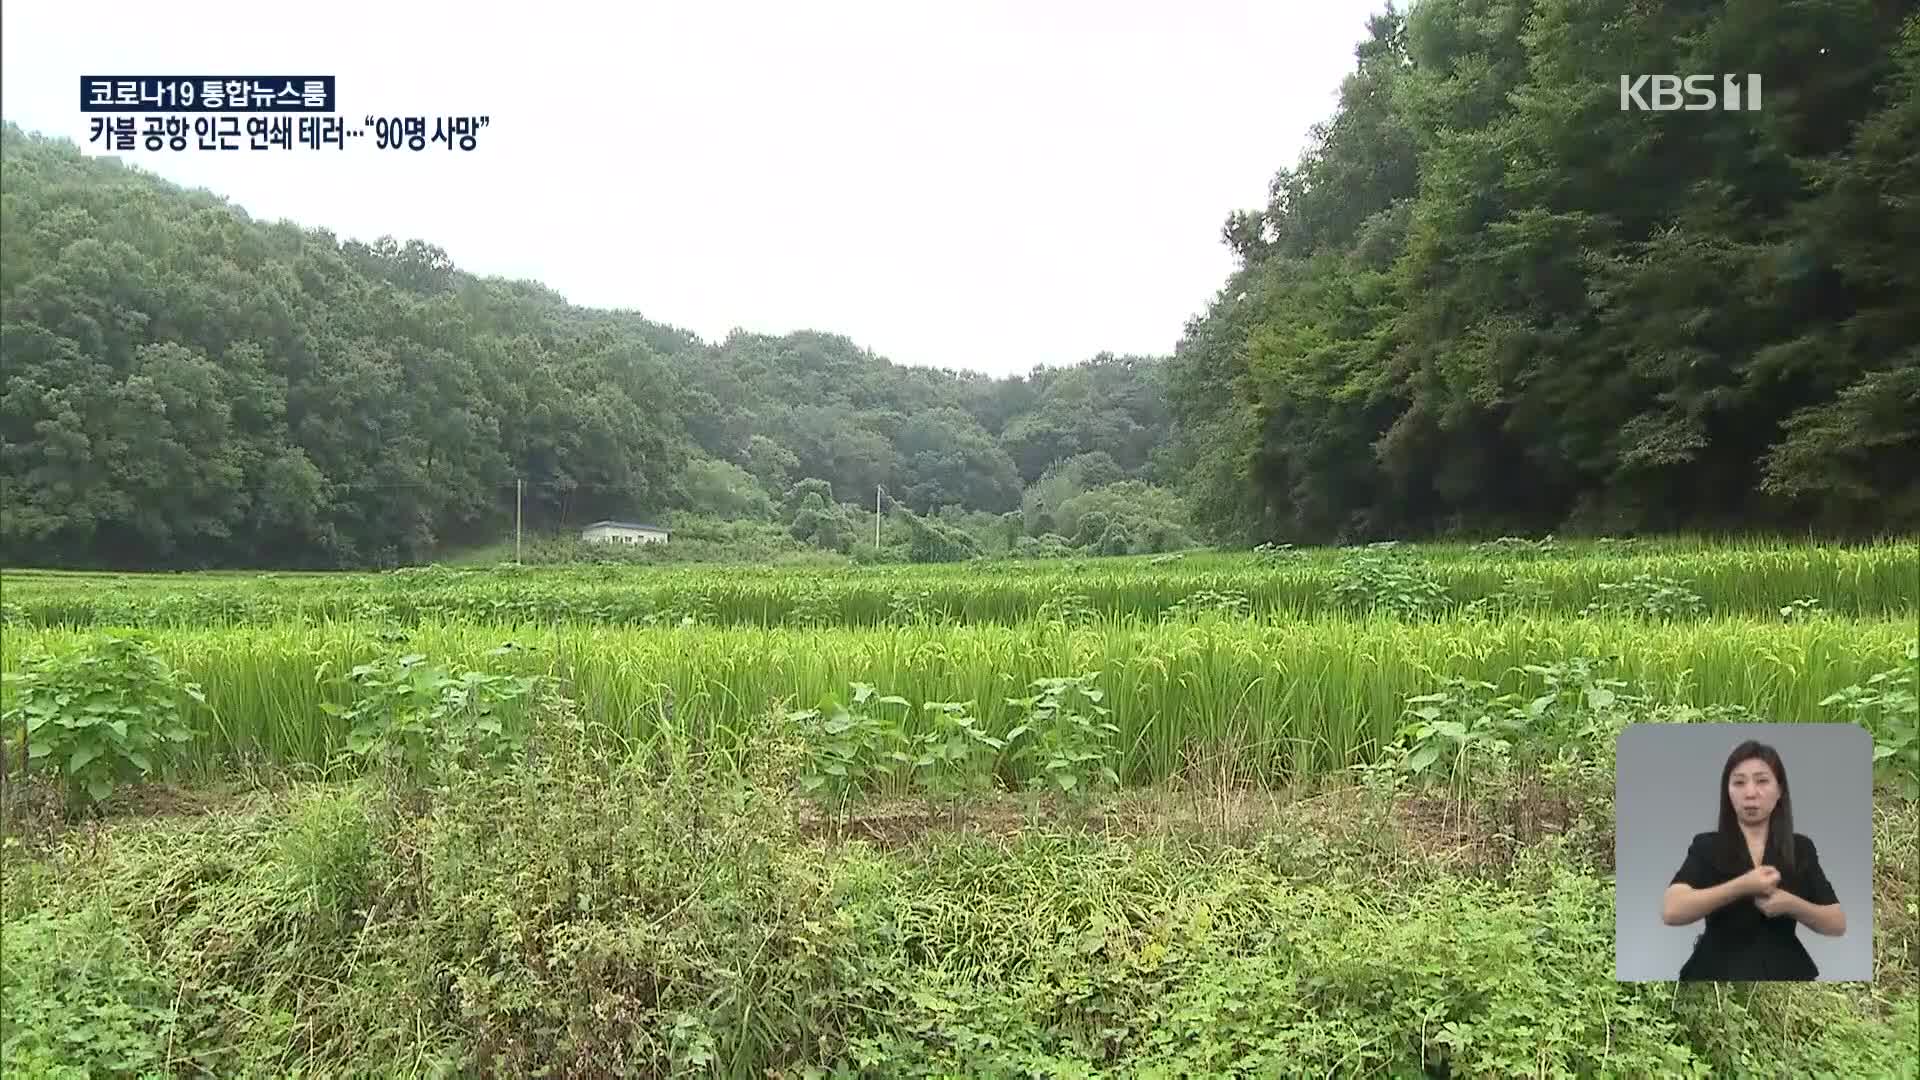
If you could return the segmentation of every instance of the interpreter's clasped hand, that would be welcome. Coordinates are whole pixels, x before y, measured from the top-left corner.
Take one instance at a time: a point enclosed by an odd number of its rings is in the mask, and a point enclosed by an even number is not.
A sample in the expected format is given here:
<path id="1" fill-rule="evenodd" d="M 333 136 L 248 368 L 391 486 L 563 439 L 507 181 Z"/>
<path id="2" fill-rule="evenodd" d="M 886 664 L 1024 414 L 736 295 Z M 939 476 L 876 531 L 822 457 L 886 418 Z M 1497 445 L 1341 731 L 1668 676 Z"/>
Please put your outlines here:
<path id="1" fill-rule="evenodd" d="M 1740 879 L 1748 895 L 1759 897 L 1772 894 L 1778 887 L 1781 875 L 1776 867 L 1762 865 L 1755 867 L 1744 874 Z"/>

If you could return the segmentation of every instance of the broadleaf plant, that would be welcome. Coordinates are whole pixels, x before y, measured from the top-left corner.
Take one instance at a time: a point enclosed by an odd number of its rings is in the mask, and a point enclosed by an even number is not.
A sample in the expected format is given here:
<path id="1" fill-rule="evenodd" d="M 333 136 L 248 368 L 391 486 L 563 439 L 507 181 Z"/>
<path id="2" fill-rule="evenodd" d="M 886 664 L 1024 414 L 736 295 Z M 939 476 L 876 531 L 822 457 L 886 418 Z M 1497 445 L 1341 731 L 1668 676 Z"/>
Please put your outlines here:
<path id="1" fill-rule="evenodd" d="M 1869 677 L 1864 685 L 1854 684 L 1821 700 L 1822 707 L 1841 706 L 1870 733 L 1874 741 L 1873 769 L 1897 783 L 1909 799 L 1920 798 L 1920 643 L 1906 649 L 1907 666 L 1879 672 Z"/>
<path id="2" fill-rule="evenodd" d="M 207 705 L 201 686 L 183 679 L 144 639 L 108 634 L 71 653 L 38 653 L 26 660 L 22 670 L 3 674 L 12 701 L 0 718 L 0 723 L 13 739 L 24 740 L 26 761 L 15 763 L 22 772 L 50 766 L 65 784 L 70 809 L 99 808 L 123 784 L 146 779 L 164 767 L 169 750 L 192 739 L 195 731 L 186 718 L 187 701 Z"/>
<path id="3" fill-rule="evenodd" d="M 384 658 L 352 668 L 339 681 L 351 687 L 352 704 L 322 703 L 321 710 L 347 722 L 346 756 L 364 765 L 396 767 L 415 777 L 426 777 L 440 764 L 472 767 L 503 763 L 523 747 L 526 733 L 510 721 L 505 707 L 537 690 L 539 678 L 452 669 L 416 653 L 393 659 Z M 316 677 L 324 680 L 328 671 L 323 667 Z"/>
<path id="4" fill-rule="evenodd" d="M 1038 692 L 1027 697 L 1006 699 L 1021 718 L 1005 737 L 1013 762 L 1035 764 L 1039 770 L 1028 779 L 1031 786 L 1054 787 L 1067 794 L 1084 794 L 1098 782 L 1117 787 L 1120 780 L 1112 764 L 1113 742 L 1120 729 L 1106 719 L 1110 711 L 1101 703 L 1105 692 L 1093 685 L 1097 675 L 1089 674 L 1069 677 L 1041 678 L 1029 685 Z"/>

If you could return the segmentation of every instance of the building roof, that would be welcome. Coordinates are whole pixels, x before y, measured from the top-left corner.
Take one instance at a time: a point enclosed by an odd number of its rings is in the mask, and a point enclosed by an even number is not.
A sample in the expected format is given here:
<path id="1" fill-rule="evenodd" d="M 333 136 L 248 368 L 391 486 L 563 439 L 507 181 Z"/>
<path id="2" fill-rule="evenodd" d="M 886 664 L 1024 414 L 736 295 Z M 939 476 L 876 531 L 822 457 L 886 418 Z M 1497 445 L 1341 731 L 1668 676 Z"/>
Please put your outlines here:
<path id="1" fill-rule="evenodd" d="M 583 529 L 590 529 L 604 526 L 616 528 L 629 529 L 666 533 L 670 531 L 665 527 L 646 523 L 616 520 L 603 520 L 586 525 Z"/>

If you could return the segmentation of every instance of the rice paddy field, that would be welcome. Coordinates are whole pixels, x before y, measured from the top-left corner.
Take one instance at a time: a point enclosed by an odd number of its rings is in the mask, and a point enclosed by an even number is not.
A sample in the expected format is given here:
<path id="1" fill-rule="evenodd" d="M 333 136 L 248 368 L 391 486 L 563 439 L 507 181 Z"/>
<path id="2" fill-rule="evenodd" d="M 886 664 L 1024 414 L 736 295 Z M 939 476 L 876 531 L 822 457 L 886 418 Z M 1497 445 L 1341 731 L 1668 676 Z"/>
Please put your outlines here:
<path id="1" fill-rule="evenodd" d="M 432 567 L 363 574 L 0 574 L 7 786 L 1 1048 L 9 1076 L 1848 1076 L 1911 1076 L 1920 1054 L 1920 919 L 1919 542 L 1513 541 L 894 568 Z M 1612 740 L 1628 723 L 1858 722 L 1876 739 L 1874 982 L 1734 987 L 1613 981 Z"/>

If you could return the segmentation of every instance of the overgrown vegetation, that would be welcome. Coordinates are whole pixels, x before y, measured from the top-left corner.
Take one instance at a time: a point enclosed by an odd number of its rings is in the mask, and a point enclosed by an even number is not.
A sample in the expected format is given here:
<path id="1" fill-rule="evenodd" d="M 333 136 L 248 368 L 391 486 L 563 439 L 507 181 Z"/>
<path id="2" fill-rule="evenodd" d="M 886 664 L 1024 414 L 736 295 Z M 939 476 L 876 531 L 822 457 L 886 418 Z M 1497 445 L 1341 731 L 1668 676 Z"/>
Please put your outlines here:
<path id="1" fill-rule="evenodd" d="M 345 754 L 362 766 L 399 769 L 412 776 L 425 776 L 448 766 L 461 767 L 500 760 L 517 750 L 525 733 L 506 709 L 539 686 L 539 679 L 475 670 L 451 670 L 417 653 L 393 659 L 383 658 L 353 667 L 341 680 L 349 685 L 353 703 L 349 706 L 320 701 L 321 711 L 346 723 Z M 490 652 L 500 656 L 511 648 L 508 644 Z M 324 666 L 316 675 L 326 676 Z"/>
<path id="2" fill-rule="evenodd" d="M 1638 1076 L 1889 1075 L 1920 1051 L 1914 730 L 1912 617 L 1861 614 L 1881 551 L 1663 554 L 1378 546 L 1354 552 L 1061 563 L 965 582 L 933 569 L 691 574 L 653 587 L 649 626 L 617 626 L 590 605 L 549 626 L 524 623 L 511 603 L 554 572 L 427 569 L 367 578 L 345 620 L 122 632 L 13 623 L 0 641 L 9 747 L 134 702 L 164 730 L 184 730 L 97 802 L 36 804 L 41 787 L 66 791 L 94 761 L 51 749 L 5 782 L 0 1042 L 11 1076 L 275 1076 L 1253 1076 L 1332 1073 Z M 1875 986 L 1770 987 L 1739 995 L 1614 982 L 1610 891 L 1613 743 L 1626 724 L 1788 720 L 1860 721 L 1876 743 Z M 1590 593 L 1529 607 L 1461 604 L 1468 583 L 1634 582 L 1655 581 L 1616 609 L 1580 614 Z M 297 577 L 205 581 L 192 603 L 345 591 L 343 584 Z M 1261 598 L 1264 581 L 1299 574 L 1328 606 L 1305 619 Z M 726 607 L 777 597 L 804 618 L 779 627 L 716 625 Z M 463 623 L 401 618 L 411 604 L 466 592 L 487 616 Z M 59 578 L 9 579 L 9 600 L 39 613 L 75 594 Z M 1647 609 L 1670 577 L 1742 612 Z M 1779 616 L 1844 573 L 1860 593 L 1817 618 Z M 982 619 L 994 588 L 1024 589 L 1036 607 L 1012 625 Z M 1444 603 L 1406 606 L 1398 595 L 1445 577 Z M 880 617 L 851 626 L 844 613 L 867 588 Z M 600 579 L 612 597 L 636 569 Z"/>
<path id="3" fill-rule="evenodd" d="M 10 1072 L 39 1077 L 189 1075 L 943 1076 L 1032 1074 L 1257 1076 L 1353 1070 L 1483 1076 L 1542 1070 L 1594 1076 L 1893 1075 L 1917 1053 L 1915 987 L 1883 965 L 1890 950 L 1914 948 L 1914 922 L 1881 937 L 1881 1001 L 1846 986 L 1767 988 L 1738 995 L 1612 981 L 1612 903 L 1591 836 L 1563 828 L 1607 820 L 1607 787 L 1580 776 L 1534 783 L 1535 797 L 1584 800 L 1486 862 L 1441 859 L 1387 801 L 1337 792 L 1271 804 L 1240 829 L 1179 820 L 1179 794 L 1129 820 L 1124 803 L 1094 832 L 1028 802 L 996 833 L 992 820 L 871 844 L 821 832 L 798 794 L 808 767 L 803 727 L 770 715 L 740 755 L 704 758 L 673 736 L 633 743 L 598 737 L 564 698 L 545 697 L 521 753 L 423 790 L 370 781 L 296 786 L 235 799 L 206 814 L 130 823 L 30 854 L 11 841 L 0 864 L 9 897 L 0 1025 Z M 1614 710 L 1602 678 L 1576 665 L 1540 672 L 1558 691 L 1528 714 L 1578 719 Z M 1890 821 L 1877 857 L 1912 867 Z M 1495 784 L 1477 773 L 1467 798 L 1482 804 Z M 1545 750 L 1551 725 L 1536 725 L 1525 741 Z"/>
<path id="4" fill-rule="evenodd" d="M 1908 799 L 1920 798 L 1920 641 L 1907 648 L 1905 665 L 1874 673 L 1862 684 L 1853 684 L 1820 701 L 1821 706 L 1844 708 L 1848 717 L 1873 734 L 1875 767 L 1897 775 Z"/>
<path id="5" fill-rule="evenodd" d="M 18 754 L 10 756 L 0 749 L 0 772 L 23 778 L 37 769 L 49 770 L 65 787 L 69 807 L 95 806 L 110 797 L 116 786 L 151 776 L 170 748 L 194 739 L 183 709 L 188 701 L 208 705 L 199 685 L 186 680 L 143 639 L 107 635 L 92 642 L 84 650 L 34 653 L 19 670 L 0 673 L 7 690 L 7 706 L 0 713 L 0 732 L 17 739 Z"/>

